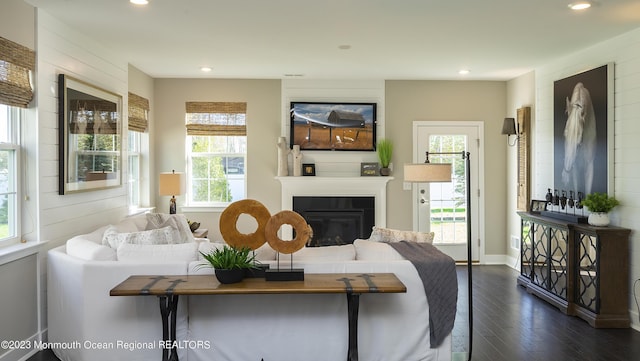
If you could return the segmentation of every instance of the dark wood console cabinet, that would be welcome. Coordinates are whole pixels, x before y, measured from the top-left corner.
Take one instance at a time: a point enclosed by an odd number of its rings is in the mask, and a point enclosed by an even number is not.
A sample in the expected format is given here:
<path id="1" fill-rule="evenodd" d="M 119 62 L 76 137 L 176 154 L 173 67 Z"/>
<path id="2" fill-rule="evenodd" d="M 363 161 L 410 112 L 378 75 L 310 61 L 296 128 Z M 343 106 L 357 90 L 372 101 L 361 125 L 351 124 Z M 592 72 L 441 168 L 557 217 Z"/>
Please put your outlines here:
<path id="1" fill-rule="evenodd" d="M 629 293 L 629 270 L 628 247 L 630 230 L 614 226 L 596 227 L 585 224 L 569 222 L 526 212 L 518 212 L 521 218 L 521 267 L 517 283 L 532 293 L 560 309 L 564 313 L 582 318 L 595 328 L 626 328 L 630 326 L 628 301 Z"/>

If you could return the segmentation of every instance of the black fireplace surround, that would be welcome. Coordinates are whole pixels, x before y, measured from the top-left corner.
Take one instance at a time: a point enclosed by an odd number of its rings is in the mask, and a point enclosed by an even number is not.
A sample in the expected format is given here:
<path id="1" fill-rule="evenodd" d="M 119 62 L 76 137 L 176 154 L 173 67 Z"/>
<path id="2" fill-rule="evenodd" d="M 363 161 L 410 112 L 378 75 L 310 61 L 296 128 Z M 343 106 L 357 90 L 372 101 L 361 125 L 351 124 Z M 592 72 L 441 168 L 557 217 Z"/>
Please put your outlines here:
<path id="1" fill-rule="evenodd" d="M 371 231 L 375 223 L 375 197 L 371 196 L 293 196 L 293 210 L 301 215 L 313 229 L 313 237 L 308 241 L 307 246 L 312 247 L 351 244 L 356 238 L 365 239 L 370 237 Z"/>

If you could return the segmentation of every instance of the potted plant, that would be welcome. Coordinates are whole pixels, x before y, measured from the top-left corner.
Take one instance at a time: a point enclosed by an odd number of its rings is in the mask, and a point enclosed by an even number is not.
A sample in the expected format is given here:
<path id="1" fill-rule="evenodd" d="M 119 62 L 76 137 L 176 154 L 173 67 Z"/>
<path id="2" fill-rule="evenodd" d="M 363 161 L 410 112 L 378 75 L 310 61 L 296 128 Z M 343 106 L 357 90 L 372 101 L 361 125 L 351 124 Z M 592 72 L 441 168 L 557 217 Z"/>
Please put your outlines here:
<path id="1" fill-rule="evenodd" d="M 609 225 L 610 221 L 608 213 L 615 207 L 621 203 L 613 197 L 609 197 L 606 193 L 600 193 L 596 192 L 587 195 L 582 201 L 581 204 L 589 209 L 590 213 L 588 220 L 588 224 L 595 226 L 605 226 Z"/>
<path id="2" fill-rule="evenodd" d="M 213 250 L 209 253 L 200 252 L 205 260 L 201 265 L 204 267 L 212 267 L 219 282 L 224 284 L 235 283 L 242 281 L 247 270 L 257 268 L 255 260 L 255 256 L 249 247 L 237 248 L 225 246 L 222 248 Z"/>
<path id="3" fill-rule="evenodd" d="M 383 138 L 384 139 L 380 139 L 377 145 L 377 152 L 381 165 L 380 173 L 382 176 L 386 176 L 390 175 L 390 171 L 389 166 L 391 161 L 393 150 L 393 145 L 391 141 Z"/>

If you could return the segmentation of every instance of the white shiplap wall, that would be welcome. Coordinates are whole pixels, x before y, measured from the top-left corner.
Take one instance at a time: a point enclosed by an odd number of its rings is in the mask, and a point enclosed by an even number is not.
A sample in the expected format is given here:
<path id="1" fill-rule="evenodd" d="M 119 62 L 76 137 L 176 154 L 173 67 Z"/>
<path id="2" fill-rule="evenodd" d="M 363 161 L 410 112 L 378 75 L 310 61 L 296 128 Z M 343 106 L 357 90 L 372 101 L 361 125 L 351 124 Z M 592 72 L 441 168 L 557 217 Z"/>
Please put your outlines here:
<path id="1" fill-rule="evenodd" d="M 127 93 L 128 85 L 128 64 L 108 49 L 65 25 L 39 9 L 37 27 L 37 52 L 38 56 L 37 85 L 38 123 L 34 136 L 38 153 L 29 156 L 27 162 L 29 183 L 34 185 L 30 191 L 38 191 L 38 222 L 39 239 L 50 241 L 50 248 L 62 244 L 71 236 L 93 230 L 102 225 L 117 222 L 127 214 L 127 189 L 124 185 L 118 188 L 71 194 L 62 196 L 58 195 L 58 140 L 57 75 L 63 73 L 107 90 L 120 94 L 123 98 L 123 121 L 126 126 Z M 126 180 L 126 157 L 123 153 L 123 180 Z M 126 147 L 127 141 L 121 143 Z"/>
<path id="2" fill-rule="evenodd" d="M 640 29 L 625 34 L 556 61 L 536 70 L 536 117 L 534 125 L 534 137 L 533 162 L 534 166 L 532 199 L 543 199 L 549 184 L 553 184 L 553 81 L 612 62 L 615 68 L 614 149 L 614 187 L 615 197 L 621 201 L 621 205 L 616 208 L 612 214 L 612 224 L 632 229 L 630 245 L 630 288 L 629 302 L 634 328 L 640 328 L 634 295 L 633 281 L 640 278 L 640 237 L 638 223 L 640 216 L 640 143 L 640 70 Z M 640 288 L 635 290 L 640 298 Z"/>
<path id="3" fill-rule="evenodd" d="M 376 137 L 379 139 L 385 137 L 385 80 L 283 80 L 281 84 L 282 90 L 282 134 L 289 142 L 290 132 L 290 122 L 289 113 L 291 101 L 328 102 L 358 102 L 377 103 L 376 111 L 377 119 Z M 303 151 L 303 163 L 314 163 L 316 167 L 316 176 L 322 176 L 355 177 L 360 176 L 360 162 L 378 162 L 377 152 L 341 151 Z M 289 173 L 292 174 L 292 165 L 290 160 Z"/>

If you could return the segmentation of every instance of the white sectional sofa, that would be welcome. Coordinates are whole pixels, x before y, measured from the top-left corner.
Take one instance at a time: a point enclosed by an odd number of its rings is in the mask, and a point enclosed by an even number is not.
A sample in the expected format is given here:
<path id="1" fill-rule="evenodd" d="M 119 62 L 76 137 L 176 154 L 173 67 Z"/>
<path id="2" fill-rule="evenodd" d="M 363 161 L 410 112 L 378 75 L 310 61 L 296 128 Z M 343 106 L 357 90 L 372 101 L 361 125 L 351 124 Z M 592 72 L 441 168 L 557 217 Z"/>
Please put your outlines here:
<path id="1" fill-rule="evenodd" d="M 101 243 L 107 226 L 92 233 L 75 237 L 64 245 L 48 252 L 48 336 L 56 354 L 62 361 L 143 360 L 161 360 L 161 350 L 158 346 L 163 334 L 158 301 L 154 296 L 110 297 L 108 291 L 131 275 L 174 275 L 212 273 L 210 269 L 198 267 L 200 263 L 198 250 L 206 251 L 218 246 L 206 240 L 191 240 L 185 243 L 154 245 L 122 243 L 116 250 Z M 177 339 L 180 343 L 179 358 L 185 361 L 211 360 L 218 361 L 321 361 L 346 359 L 348 341 L 346 296 L 342 295 L 225 295 L 181 297 L 178 304 Z M 304 268 L 306 273 L 394 272 L 407 288 L 407 294 L 365 294 L 360 297 L 359 324 L 359 359 L 363 361 L 442 361 L 451 359 L 451 334 L 436 348 L 430 348 L 428 305 L 422 283 L 414 267 L 387 244 L 357 239 L 353 245 L 302 249 L 293 255 L 294 268 Z M 121 233 L 137 232 L 146 229 L 146 220 L 144 215 L 127 219 L 115 227 Z M 263 263 L 275 264 L 275 252 L 265 245 L 257 253 Z M 288 257 L 281 257 L 280 266 L 288 266 Z"/>

